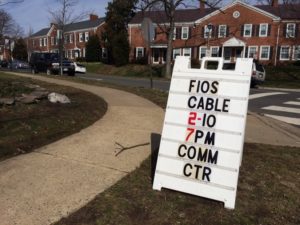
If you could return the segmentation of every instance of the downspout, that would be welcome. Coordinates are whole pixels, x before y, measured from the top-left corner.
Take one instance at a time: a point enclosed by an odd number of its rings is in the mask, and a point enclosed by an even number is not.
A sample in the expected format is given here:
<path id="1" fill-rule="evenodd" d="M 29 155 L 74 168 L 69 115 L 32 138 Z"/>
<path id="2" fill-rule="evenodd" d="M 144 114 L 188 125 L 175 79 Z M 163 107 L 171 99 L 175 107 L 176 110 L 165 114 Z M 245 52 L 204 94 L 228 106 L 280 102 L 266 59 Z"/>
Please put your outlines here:
<path id="1" fill-rule="evenodd" d="M 279 39 L 280 28 L 280 24 L 279 23 L 277 34 L 277 39 L 276 44 L 275 55 L 274 66 L 278 65 L 277 64 L 277 57 L 278 53 Z"/>

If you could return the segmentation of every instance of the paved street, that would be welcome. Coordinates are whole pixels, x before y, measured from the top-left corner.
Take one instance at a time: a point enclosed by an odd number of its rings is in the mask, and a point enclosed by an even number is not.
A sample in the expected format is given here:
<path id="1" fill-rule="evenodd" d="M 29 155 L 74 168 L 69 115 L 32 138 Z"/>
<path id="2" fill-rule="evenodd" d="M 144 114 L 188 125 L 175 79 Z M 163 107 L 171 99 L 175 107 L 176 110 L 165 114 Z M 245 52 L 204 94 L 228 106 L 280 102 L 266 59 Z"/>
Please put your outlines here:
<path id="1" fill-rule="evenodd" d="M 250 91 L 249 111 L 261 114 L 284 122 L 291 124 L 295 126 L 300 127 L 300 90 L 296 91 L 276 89 L 252 88 Z M 76 74 L 76 77 L 92 80 L 101 81 L 121 85 L 133 87 L 139 87 L 150 88 L 150 79 L 140 78 L 119 77 L 115 76 L 102 75 L 96 74 L 88 73 L 86 74 Z M 170 86 L 170 82 L 165 80 L 153 80 L 153 88 L 161 90 L 168 91 Z"/>

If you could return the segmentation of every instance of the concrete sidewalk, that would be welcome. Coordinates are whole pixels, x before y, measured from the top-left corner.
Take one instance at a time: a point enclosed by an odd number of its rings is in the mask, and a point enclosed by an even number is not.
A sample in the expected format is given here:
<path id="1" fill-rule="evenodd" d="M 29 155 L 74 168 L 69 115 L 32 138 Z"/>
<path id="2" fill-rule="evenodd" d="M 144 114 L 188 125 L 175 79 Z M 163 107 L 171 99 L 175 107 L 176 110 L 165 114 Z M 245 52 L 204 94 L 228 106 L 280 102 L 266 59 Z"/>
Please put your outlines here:
<path id="1" fill-rule="evenodd" d="M 127 92 L 54 79 L 46 77 L 34 76 L 35 79 L 57 84 L 75 87 L 95 94 L 104 98 L 108 105 L 108 111 L 102 119 L 78 133 L 36 150 L 32 153 L 15 157 L 0 163 L 0 225 L 7 225 L 20 224 L 25 225 L 45 225 L 56 221 L 71 212 L 83 206 L 104 190 L 138 167 L 143 160 L 150 154 L 150 145 L 134 148 L 123 152 L 116 157 L 116 151 L 115 141 L 127 147 L 150 142 L 151 133 L 160 133 L 164 114 L 163 110 L 149 101 Z M 26 77 L 33 77 L 30 75 L 22 75 Z"/>
<path id="2" fill-rule="evenodd" d="M 0 225 L 20 224 L 25 225 L 43 225 L 52 223 L 71 212 L 83 206 L 97 195 L 135 169 L 150 153 L 150 146 L 146 145 L 125 151 L 116 157 L 116 151 L 115 141 L 127 147 L 128 146 L 140 145 L 150 142 L 151 133 L 161 133 L 164 115 L 164 111 L 149 101 L 132 94 L 117 90 L 39 76 L 23 75 L 23 76 L 61 85 L 70 86 L 91 92 L 104 98 L 108 104 L 108 110 L 105 116 L 91 126 L 78 133 L 36 150 L 32 153 L 15 157 L 0 163 Z M 299 129 L 286 124 L 250 113 L 248 116 L 246 136 L 246 142 L 283 145 L 300 146 Z"/>

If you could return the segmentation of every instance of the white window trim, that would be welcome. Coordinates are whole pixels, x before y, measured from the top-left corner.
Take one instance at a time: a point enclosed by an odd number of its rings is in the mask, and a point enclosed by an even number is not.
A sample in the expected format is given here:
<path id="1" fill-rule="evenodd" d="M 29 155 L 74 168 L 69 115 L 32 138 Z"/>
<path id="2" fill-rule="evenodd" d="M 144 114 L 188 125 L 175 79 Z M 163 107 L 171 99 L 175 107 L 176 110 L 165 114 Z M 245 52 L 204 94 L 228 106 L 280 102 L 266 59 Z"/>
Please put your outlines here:
<path id="1" fill-rule="evenodd" d="M 258 46 L 248 46 L 248 53 L 247 58 L 249 58 L 250 54 L 250 48 L 255 48 L 256 55 L 258 52 Z"/>
<path id="2" fill-rule="evenodd" d="M 270 60 L 270 46 L 264 45 L 262 46 L 260 46 L 260 50 L 259 57 L 260 60 Z M 262 48 L 263 48 L 266 47 L 268 48 L 268 57 L 267 58 L 263 58 L 261 57 L 262 55 Z"/>
<path id="3" fill-rule="evenodd" d="M 73 43 L 73 34 L 69 34 L 69 42 L 72 43 Z"/>
<path id="4" fill-rule="evenodd" d="M 54 46 L 54 37 L 51 37 L 51 46 Z"/>
<path id="5" fill-rule="evenodd" d="M 201 60 L 202 59 L 201 56 L 201 49 L 205 48 L 206 49 L 205 52 L 205 56 L 203 57 L 206 57 L 207 47 L 208 46 L 200 46 L 199 49 L 199 59 Z"/>
<path id="6" fill-rule="evenodd" d="M 218 36 L 219 38 L 226 37 L 227 29 L 227 25 L 221 24 L 223 25 L 219 25 L 218 32 Z M 221 36 L 220 31 L 221 31 L 221 27 L 225 27 L 225 32 L 224 36 Z"/>
<path id="7" fill-rule="evenodd" d="M 300 55 L 299 58 L 295 58 L 296 47 L 298 47 L 299 48 L 299 52 L 300 50 L 300 45 L 294 45 L 293 48 L 292 60 L 295 61 L 296 61 L 300 60 Z"/>
<path id="8" fill-rule="evenodd" d="M 176 40 L 176 27 L 174 27 L 173 34 L 173 40 Z"/>
<path id="9" fill-rule="evenodd" d="M 187 40 L 189 36 L 189 27 L 182 27 L 181 32 L 181 39 L 183 40 Z M 188 37 L 184 38 L 183 36 L 184 32 L 183 32 L 186 28 L 186 33 L 187 35 L 186 36 Z"/>
<path id="10" fill-rule="evenodd" d="M 187 50 L 189 50 L 189 57 L 191 57 L 192 51 L 192 49 L 191 48 L 182 48 L 182 55 L 185 56 L 185 50 L 189 49 Z"/>
<path id="11" fill-rule="evenodd" d="M 219 55 L 219 51 L 220 47 L 218 46 L 211 46 L 210 49 L 210 57 L 214 57 L 212 55 L 212 50 L 213 48 L 217 48 L 218 49 L 218 53 Z M 216 57 L 218 57 L 217 55 Z"/>
<path id="12" fill-rule="evenodd" d="M 88 42 L 89 38 L 89 32 L 85 32 L 85 40 L 83 41 Z"/>
<path id="13" fill-rule="evenodd" d="M 286 61 L 290 60 L 291 47 L 288 45 L 284 45 L 280 47 L 280 61 Z M 289 49 L 288 54 L 288 58 L 282 58 L 281 52 L 282 54 L 282 48 L 287 48 L 288 46 Z"/>
<path id="14" fill-rule="evenodd" d="M 287 23 L 286 28 L 286 38 L 295 38 L 296 28 L 296 24 L 294 23 Z M 288 33 L 288 27 L 289 25 L 293 25 L 293 36 L 289 36 Z"/>
<path id="15" fill-rule="evenodd" d="M 211 29 L 207 32 L 206 32 L 208 29 L 206 24 L 204 27 L 204 38 L 211 38 L 212 36 L 212 29 Z"/>
<path id="16" fill-rule="evenodd" d="M 268 31 L 269 27 L 267 23 L 261 23 L 259 27 L 259 37 L 267 37 L 268 35 Z M 261 35 L 261 28 L 264 24 L 266 27 L 266 34 L 265 35 Z"/>
<path id="17" fill-rule="evenodd" d="M 138 59 L 138 50 L 141 49 L 142 49 L 142 57 L 144 57 L 144 47 L 136 47 L 136 59 Z"/>
<path id="18" fill-rule="evenodd" d="M 173 51 L 173 59 L 175 59 L 175 50 L 179 50 L 179 56 L 183 55 L 182 54 L 182 52 L 180 48 L 174 48 Z"/>
<path id="19" fill-rule="evenodd" d="M 83 42 L 84 41 L 83 38 L 83 33 L 79 33 L 79 42 Z"/>
<path id="20" fill-rule="evenodd" d="M 43 43 L 44 43 L 44 47 L 46 47 L 48 43 L 47 42 L 47 38 L 44 38 Z"/>
<path id="21" fill-rule="evenodd" d="M 250 24 L 244 24 L 243 37 L 252 37 L 252 26 L 254 25 Z M 244 28 L 247 26 L 250 25 L 250 34 L 248 35 L 245 34 L 246 29 Z"/>

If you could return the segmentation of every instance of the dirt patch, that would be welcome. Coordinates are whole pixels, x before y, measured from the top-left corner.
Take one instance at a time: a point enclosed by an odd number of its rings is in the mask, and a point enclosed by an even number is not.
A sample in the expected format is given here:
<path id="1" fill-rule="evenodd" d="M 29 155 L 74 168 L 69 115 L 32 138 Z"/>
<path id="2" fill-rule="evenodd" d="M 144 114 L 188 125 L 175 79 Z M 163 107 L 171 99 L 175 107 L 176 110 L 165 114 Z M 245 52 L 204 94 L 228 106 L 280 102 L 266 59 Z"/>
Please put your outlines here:
<path id="1" fill-rule="evenodd" d="M 17 102 L 11 106 L 0 106 L 0 161 L 19 154 L 27 153 L 37 148 L 78 132 L 82 129 L 90 125 L 102 117 L 105 113 L 107 109 L 107 105 L 104 100 L 94 95 L 77 89 L 40 82 L 31 79 L 27 79 L 8 75 L 0 74 L 0 97 L 6 96 L 13 97 L 24 93 L 26 94 L 32 92 L 30 85 L 38 85 L 52 92 L 62 93 L 68 96 L 71 100 L 71 104 L 56 104 L 50 103 L 47 99 L 39 101 L 37 104 L 24 104 Z"/>

